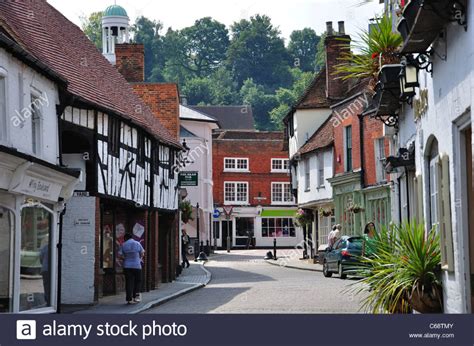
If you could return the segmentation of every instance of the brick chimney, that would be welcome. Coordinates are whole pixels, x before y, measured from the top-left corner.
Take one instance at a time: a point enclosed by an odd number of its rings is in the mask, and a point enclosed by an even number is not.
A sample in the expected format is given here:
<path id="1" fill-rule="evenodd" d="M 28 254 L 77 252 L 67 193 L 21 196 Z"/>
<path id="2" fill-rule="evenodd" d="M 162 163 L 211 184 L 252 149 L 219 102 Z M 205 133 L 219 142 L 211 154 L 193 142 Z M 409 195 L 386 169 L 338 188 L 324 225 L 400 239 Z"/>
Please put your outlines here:
<path id="1" fill-rule="evenodd" d="M 179 139 L 180 122 L 179 115 L 179 94 L 177 85 L 172 83 L 132 83 L 131 85 L 136 95 L 138 95 L 150 108 L 154 115 L 175 139 Z"/>
<path id="2" fill-rule="evenodd" d="M 116 62 L 116 66 L 118 70 L 125 78 L 129 83 L 144 82 L 145 78 L 145 65 L 144 44 L 136 44 L 124 43 L 122 44 L 116 44 L 115 48 Z"/>
<path id="3" fill-rule="evenodd" d="M 327 30 L 327 35 L 325 39 L 326 63 L 326 93 L 328 98 L 334 100 L 343 99 L 348 89 L 347 83 L 335 75 L 335 65 L 341 64 L 340 59 L 344 52 L 347 52 L 350 48 L 350 36 L 345 34 L 344 21 L 338 21 L 338 32 L 334 31 L 332 22 L 326 22 Z"/>

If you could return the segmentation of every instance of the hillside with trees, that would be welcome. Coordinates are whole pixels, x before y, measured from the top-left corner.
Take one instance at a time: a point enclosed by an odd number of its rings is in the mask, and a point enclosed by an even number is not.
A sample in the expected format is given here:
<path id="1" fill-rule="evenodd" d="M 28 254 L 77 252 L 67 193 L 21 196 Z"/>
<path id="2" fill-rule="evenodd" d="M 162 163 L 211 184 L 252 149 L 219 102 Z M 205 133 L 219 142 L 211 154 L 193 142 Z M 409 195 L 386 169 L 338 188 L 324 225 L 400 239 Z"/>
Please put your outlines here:
<path id="1" fill-rule="evenodd" d="M 269 130 L 282 129 L 282 119 L 312 79 L 314 75 L 324 64 L 323 41 L 311 27 L 293 31 L 287 45 L 278 28 L 272 24 L 271 19 L 264 15 L 256 15 L 248 19 L 242 19 L 228 27 L 210 17 L 206 17 L 196 20 L 194 25 L 178 30 L 170 28 L 165 30 L 161 22 L 143 17 L 138 17 L 132 27 L 133 41 L 145 45 L 145 77 L 147 82 L 175 82 L 179 84 L 181 94 L 186 95 L 189 105 L 221 105 L 248 104 L 253 107 L 256 125 L 258 130 Z M 82 18 L 82 29 L 100 50 L 101 44 L 101 12 L 96 12 L 87 17 Z"/>

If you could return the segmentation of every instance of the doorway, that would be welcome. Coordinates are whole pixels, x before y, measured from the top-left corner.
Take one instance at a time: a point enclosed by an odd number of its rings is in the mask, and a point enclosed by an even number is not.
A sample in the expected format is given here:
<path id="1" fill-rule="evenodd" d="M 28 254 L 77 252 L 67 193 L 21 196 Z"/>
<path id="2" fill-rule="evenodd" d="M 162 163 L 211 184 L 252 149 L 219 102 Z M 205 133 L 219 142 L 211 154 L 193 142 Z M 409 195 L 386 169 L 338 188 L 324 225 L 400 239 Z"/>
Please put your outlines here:
<path id="1" fill-rule="evenodd" d="M 227 244 L 228 238 L 229 236 L 230 242 L 230 248 L 232 248 L 233 222 L 232 220 L 222 220 L 222 248 L 226 249 L 227 248 Z"/>
<path id="2" fill-rule="evenodd" d="M 468 128 L 470 129 L 465 130 L 463 134 L 465 139 L 465 155 L 466 169 L 467 185 L 467 189 L 468 215 L 469 243 L 469 265 L 470 271 L 471 313 L 474 313 L 474 186 L 473 165 L 474 165 L 472 153 L 472 128 Z"/>

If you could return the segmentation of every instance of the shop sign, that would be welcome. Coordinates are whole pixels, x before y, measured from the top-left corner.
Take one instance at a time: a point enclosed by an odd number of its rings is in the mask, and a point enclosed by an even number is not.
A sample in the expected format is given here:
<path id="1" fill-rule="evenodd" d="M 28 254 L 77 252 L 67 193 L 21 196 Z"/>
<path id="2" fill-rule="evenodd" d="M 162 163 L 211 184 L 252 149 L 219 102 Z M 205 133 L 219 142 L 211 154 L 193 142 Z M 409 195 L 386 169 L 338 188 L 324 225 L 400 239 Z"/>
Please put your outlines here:
<path id="1" fill-rule="evenodd" d="M 179 186 L 183 187 L 198 186 L 198 172 L 196 171 L 190 171 L 186 172 L 180 172 L 179 175 Z"/>
<path id="2" fill-rule="evenodd" d="M 75 220 L 74 224 L 80 226 L 91 225 L 91 223 L 90 219 L 82 218 L 80 218 Z"/>
<path id="3" fill-rule="evenodd" d="M 89 197 L 90 195 L 88 191 L 77 191 L 75 192 L 74 192 L 73 196 L 76 197 Z"/>
<path id="4" fill-rule="evenodd" d="M 36 197 L 53 201 L 57 201 L 59 197 L 62 187 L 60 184 L 58 184 L 40 179 L 28 176 L 24 176 L 22 182 L 16 187 L 12 191 L 35 197 Z"/>

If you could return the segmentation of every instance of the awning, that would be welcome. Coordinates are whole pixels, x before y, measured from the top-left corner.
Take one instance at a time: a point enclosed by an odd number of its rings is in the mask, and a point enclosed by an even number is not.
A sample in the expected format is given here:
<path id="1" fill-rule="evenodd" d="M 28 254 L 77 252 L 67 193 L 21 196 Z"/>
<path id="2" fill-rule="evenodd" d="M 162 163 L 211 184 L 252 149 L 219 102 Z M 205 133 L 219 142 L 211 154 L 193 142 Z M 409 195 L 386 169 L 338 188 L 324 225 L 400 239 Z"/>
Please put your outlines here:
<path id="1" fill-rule="evenodd" d="M 297 210 L 291 209 L 290 210 L 286 209 L 281 209 L 283 210 L 264 210 L 262 211 L 260 216 L 263 217 L 295 217 Z"/>

